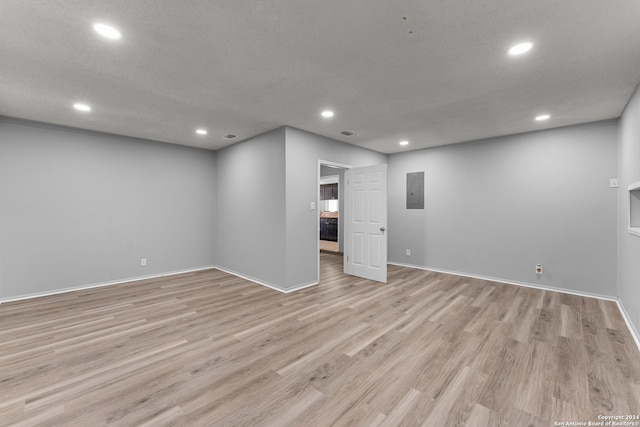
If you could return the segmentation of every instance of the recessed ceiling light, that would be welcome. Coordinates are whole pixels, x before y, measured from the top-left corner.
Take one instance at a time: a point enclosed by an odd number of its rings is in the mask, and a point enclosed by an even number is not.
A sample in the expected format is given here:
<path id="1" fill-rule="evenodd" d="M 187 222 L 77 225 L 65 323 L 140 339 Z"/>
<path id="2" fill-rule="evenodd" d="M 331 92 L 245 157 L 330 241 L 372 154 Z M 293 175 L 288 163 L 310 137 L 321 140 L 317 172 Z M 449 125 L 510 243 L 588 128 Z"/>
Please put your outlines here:
<path id="1" fill-rule="evenodd" d="M 108 38 L 113 39 L 120 39 L 122 36 L 121 32 L 117 29 L 111 26 L 101 23 L 96 23 L 93 27 L 96 32 L 101 35 Z"/>
<path id="2" fill-rule="evenodd" d="M 401 142 L 400 140 L 399 145 L 404 146 L 409 145 L 409 141 L 405 140 L 402 141 Z"/>
<path id="3" fill-rule="evenodd" d="M 533 43 L 529 42 L 525 42 L 514 45 L 508 51 L 509 55 L 515 56 L 520 55 L 529 51 L 533 47 Z"/>
<path id="4" fill-rule="evenodd" d="M 326 111 L 322 111 L 321 116 L 325 118 L 330 118 L 334 116 L 334 112 L 329 110 L 324 110 Z"/>
<path id="5" fill-rule="evenodd" d="M 551 116 L 548 114 L 543 114 L 535 117 L 535 120 L 538 121 L 543 121 L 548 120 Z"/>
<path id="6" fill-rule="evenodd" d="M 234 134 L 226 134 L 228 135 L 224 135 L 223 138 L 229 140 L 234 139 L 238 136 Z"/>
<path id="7" fill-rule="evenodd" d="M 196 132 L 197 134 L 202 135 L 206 135 L 208 133 L 207 130 L 203 129 L 197 129 Z"/>
<path id="8" fill-rule="evenodd" d="M 84 112 L 88 112 L 91 111 L 91 107 L 89 105 L 82 103 L 75 103 L 73 106 L 76 110 Z"/>

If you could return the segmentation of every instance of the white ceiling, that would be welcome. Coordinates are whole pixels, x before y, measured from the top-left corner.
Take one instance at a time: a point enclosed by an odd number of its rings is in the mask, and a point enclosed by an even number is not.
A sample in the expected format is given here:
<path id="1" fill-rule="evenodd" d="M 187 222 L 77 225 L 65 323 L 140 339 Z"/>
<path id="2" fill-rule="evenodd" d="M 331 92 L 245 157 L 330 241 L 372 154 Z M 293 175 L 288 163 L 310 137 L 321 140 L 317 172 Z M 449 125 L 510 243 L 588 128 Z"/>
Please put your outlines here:
<path id="1" fill-rule="evenodd" d="M 0 115 L 211 149 L 231 144 L 222 137 L 233 132 L 238 142 L 284 124 L 386 153 L 618 117 L 640 79 L 640 2 L 636 0 L 393 0 L 102 0 L 1 0 L 0 5 Z M 122 40 L 106 40 L 92 30 L 94 22 L 106 22 L 122 30 Z M 536 44 L 526 56 L 510 57 L 506 51 L 511 45 L 526 39 Z M 88 102 L 94 110 L 90 113 L 76 112 L 71 105 L 77 101 Z M 318 115 L 325 107 L 335 110 L 335 118 L 325 120 Z M 545 122 L 534 122 L 533 117 L 546 111 L 553 117 Z M 205 137 L 194 134 L 197 126 L 210 131 Z M 347 138 L 339 133 L 345 129 L 358 134 Z M 408 148 L 397 145 L 402 138 L 410 141 Z"/>

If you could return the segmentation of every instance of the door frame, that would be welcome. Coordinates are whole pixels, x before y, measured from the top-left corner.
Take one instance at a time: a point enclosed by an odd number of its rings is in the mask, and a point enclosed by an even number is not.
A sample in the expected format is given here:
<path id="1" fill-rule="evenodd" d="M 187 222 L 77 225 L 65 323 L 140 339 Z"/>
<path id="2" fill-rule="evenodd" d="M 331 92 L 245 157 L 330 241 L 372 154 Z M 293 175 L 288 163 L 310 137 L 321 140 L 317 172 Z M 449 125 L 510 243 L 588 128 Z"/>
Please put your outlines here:
<path id="1" fill-rule="evenodd" d="M 342 184 L 340 179 L 340 175 L 338 174 L 336 175 L 331 175 L 320 177 L 320 187 L 322 188 L 323 185 L 332 184 L 336 184 L 340 190 Z M 340 217 L 339 215 L 337 226 L 337 241 L 338 245 L 343 244 L 342 240 L 339 235 L 340 227 Z M 341 199 L 339 194 L 338 199 L 338 211 L 340 211 L 339 206 Z M 318 211 L 322 214 L 322 209 Z M 320 225 L 320 230 L 322 229 L 322 225 Z M 319 203 L 323 201 L 320 199 Z M 343 171 L 346 169 L 340 169 Z M 322 221 L 319 222 L 322 223 Z"/>
<path id="2" fill-rule="evenodd" d="M 316 198 L 316 209 L 317 213 L 316 218 L 316 240 L 317 246 L 316 250 L 317 256 L 317 283 L 320 283 L 320 241 L 319 237 L 320 231 L 320 211 L 319 207 L 320 197 L 320 182 L 321 166 L 323 165 L 330 166 L 347 170 L 352 168 L 353 166 L 349 164 L 328 160 L 318 159 L 317 173 Z M 340 179 L 338 188 L 339 194 L 342 194 L 344 184 Z M 344 212 L 339 212 L 339 215 L 344 215 Z M 347 209 L 346 203 L 344 206 L 345 210 Z"/>

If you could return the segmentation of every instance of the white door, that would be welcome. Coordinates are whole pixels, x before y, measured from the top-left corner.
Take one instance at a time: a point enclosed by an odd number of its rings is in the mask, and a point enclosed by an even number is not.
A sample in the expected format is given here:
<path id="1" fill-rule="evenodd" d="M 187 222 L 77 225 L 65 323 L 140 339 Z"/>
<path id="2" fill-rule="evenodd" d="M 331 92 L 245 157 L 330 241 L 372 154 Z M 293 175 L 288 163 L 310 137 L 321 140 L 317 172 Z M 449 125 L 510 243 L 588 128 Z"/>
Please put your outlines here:
<path id="1" fill-rule="evenodd" d="M 348 169 L 345 174 L 345 202 L 347 207 L 345 214 L 345 242 L 344 273 L 385 283 L 387 282 L 387 190 L 386 165 L 376 165 L 376 166 Z"/>

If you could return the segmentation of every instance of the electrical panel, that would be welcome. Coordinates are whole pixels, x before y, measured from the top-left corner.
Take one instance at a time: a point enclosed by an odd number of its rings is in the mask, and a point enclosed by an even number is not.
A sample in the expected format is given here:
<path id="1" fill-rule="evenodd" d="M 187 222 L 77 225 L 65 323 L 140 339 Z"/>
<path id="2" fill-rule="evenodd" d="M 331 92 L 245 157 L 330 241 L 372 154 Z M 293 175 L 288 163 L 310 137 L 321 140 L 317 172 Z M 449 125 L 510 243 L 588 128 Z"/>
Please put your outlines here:
<path id="1" fill-rule="evenodd" d="M 406 190 L 406 209 L 424 209 L 424 172 L 415 172 L 413 173 L 407 173 Z"/>

